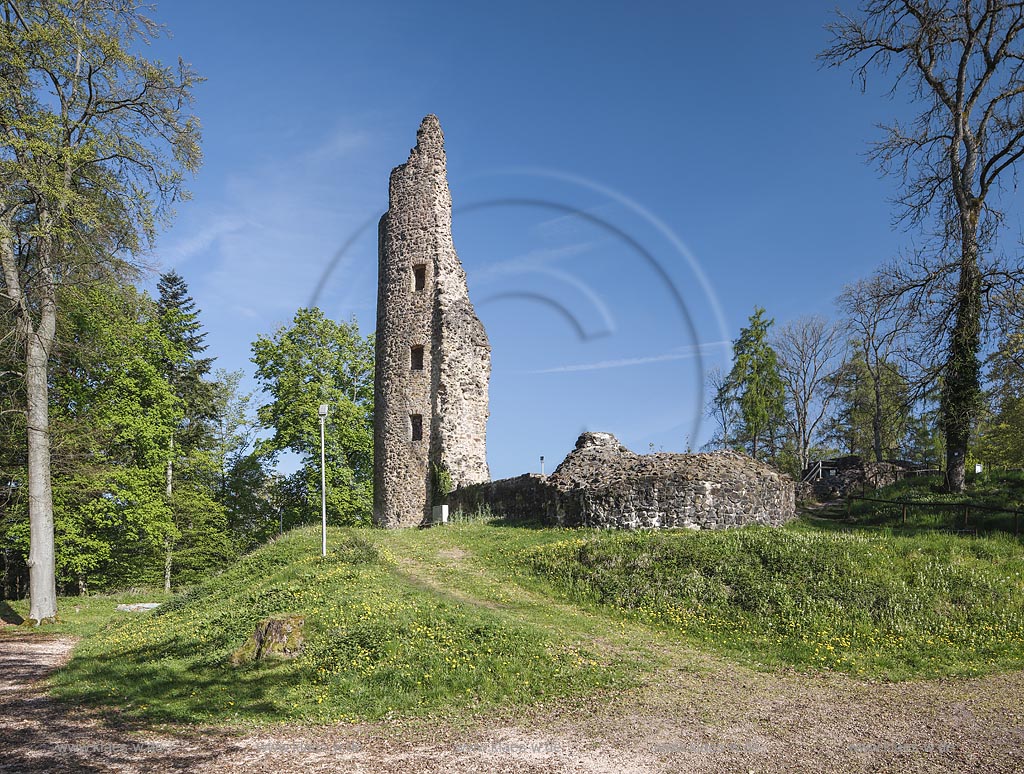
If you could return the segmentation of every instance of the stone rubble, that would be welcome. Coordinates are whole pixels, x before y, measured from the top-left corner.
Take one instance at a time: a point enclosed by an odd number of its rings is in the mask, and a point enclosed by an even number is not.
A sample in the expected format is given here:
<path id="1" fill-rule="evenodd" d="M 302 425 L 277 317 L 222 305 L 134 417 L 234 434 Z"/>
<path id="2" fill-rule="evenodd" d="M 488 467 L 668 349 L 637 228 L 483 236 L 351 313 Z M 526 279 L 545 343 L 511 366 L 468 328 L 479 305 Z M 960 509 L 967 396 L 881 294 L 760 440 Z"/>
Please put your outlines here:
<path id="1" fill-rule="evenodd" d="M 792 479 L 749 457 L 731 452 L 716 452 L 708 454 L 635 454 L 624 447 L 609 433 L 582 433 L 575 448 L 549 477 L 532 475 L 460 488 L 449 497 L 451 510 L 468 514 L 488 507 L 493 515 L 513 520 L 536 519 L 562 526 L 582 526 L 627 529 L 677 528 L 716 529 L 757 524 L 779 526 L 795 516 L 795 490 Z"/>

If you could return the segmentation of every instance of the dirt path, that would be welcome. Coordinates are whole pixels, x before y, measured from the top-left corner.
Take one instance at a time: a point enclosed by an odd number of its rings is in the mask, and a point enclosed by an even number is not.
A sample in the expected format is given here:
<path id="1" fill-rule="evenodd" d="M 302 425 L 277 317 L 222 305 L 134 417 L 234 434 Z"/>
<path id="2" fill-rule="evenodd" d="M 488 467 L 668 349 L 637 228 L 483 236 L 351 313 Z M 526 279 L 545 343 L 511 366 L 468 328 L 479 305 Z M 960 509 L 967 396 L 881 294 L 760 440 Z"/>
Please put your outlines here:
<path id="1" fill-rule="evenodd" d="M 74 643 L 70 639 L 0 638 L 0 772 L 281 772 L 645 772 L 1020 772 L 1024 771 L 1024 672 L 975 680 L 884 684 L 860 683 L 841 676 L 757 673 L 729 664 L 686 659 L 683 653 L 666 653 L 667 664 L 643 690 L 582 701 L 552 703 L 520 713 L 483 716 L 455 727 L 443 721 L 256 729 L 148 729 L 78 711 L 45 696 L 42 677 L 65 661 Z"/>

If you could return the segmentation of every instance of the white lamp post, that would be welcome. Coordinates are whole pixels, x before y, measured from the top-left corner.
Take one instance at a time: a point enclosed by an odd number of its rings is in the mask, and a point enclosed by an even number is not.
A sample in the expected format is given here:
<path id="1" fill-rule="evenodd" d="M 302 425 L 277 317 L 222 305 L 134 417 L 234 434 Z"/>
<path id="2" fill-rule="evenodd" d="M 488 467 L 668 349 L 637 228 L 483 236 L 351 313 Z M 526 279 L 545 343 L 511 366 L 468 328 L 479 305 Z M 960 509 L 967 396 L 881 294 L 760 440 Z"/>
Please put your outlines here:
<path id="1" fill-rule="evenodd" d="M 325 464 L 325 422 L 328 412 L 328 404 L 320 404 L 318 412 L 320 424 L 321 448 L 321 482 L 322 526 L 322 556 L 326 558 L 327 552 L 327 528 L 326 505 L 326 487 Z"/>

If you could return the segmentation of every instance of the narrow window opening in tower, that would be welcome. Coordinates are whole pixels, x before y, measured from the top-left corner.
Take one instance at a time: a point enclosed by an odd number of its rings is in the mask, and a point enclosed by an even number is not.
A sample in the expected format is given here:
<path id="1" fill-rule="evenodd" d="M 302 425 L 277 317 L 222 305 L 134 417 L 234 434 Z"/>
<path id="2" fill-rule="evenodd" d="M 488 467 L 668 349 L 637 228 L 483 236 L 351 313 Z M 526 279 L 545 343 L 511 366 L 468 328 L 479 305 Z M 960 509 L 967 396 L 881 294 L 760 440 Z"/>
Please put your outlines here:
<path id="1" fill-rule="evenodd" d="M 413 346 L 411 349 L 411 370 L 416 371 L 422 371 L 424 367 L 424 346 Z"/>
<path id="2" fill-rule="evenodd" d="M 412 441 L 421 441 L 423 438 L 423 426 L 422 415 L 414 414 L 410 416 L 411 421 Z"/>
<path id="3" fill-rule="evenodd" d="M 426 273 L 426 264 L 418 264 L 413 267 L 414 289 L 416 291 L 421 291 L 425 289 Z"/>

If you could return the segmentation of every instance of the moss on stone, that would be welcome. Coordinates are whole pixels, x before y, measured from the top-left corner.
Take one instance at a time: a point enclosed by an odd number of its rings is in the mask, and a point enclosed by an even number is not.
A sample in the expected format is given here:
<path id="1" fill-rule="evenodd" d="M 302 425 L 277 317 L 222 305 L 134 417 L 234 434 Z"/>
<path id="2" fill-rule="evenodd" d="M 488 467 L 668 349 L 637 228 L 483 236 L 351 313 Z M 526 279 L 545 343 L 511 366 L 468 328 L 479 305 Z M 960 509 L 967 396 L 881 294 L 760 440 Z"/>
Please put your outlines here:
<path id="1" fill-rule="evenodd" d="M 298 615 L 268 617 L 260 622 L 251 636 L 238 648 L 232 654 L 230 660 L 235 666 L 271 658 L 294 658 L 302 654 L 305 647 L 305 640 L 303 631 L 305 620 L 304 616 Z"/>

